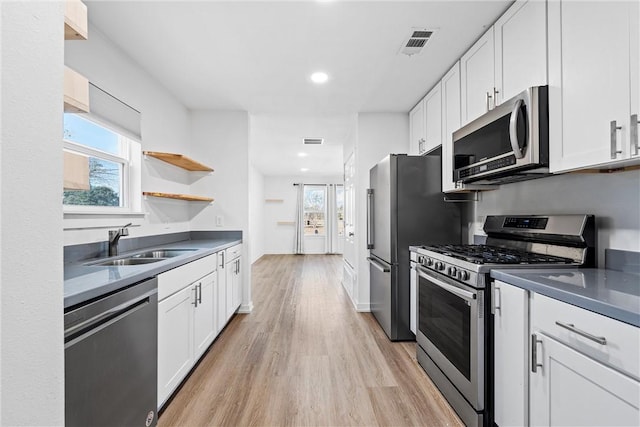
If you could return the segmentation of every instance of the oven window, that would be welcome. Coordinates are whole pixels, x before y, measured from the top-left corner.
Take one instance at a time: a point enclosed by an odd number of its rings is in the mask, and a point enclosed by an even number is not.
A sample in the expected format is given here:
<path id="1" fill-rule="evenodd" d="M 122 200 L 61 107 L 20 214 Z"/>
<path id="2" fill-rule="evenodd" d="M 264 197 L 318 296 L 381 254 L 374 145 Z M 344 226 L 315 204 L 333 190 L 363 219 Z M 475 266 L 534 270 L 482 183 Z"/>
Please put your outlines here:
<path id="1" fill-rule="evenodd" d="M 470 335 L 471 323 L 471 308 L 465 300 L 432 283 L 420 275 L 419 280 L 419 329 L 458 370 L 469 380 L 471 375 L 471 339 Z"/>

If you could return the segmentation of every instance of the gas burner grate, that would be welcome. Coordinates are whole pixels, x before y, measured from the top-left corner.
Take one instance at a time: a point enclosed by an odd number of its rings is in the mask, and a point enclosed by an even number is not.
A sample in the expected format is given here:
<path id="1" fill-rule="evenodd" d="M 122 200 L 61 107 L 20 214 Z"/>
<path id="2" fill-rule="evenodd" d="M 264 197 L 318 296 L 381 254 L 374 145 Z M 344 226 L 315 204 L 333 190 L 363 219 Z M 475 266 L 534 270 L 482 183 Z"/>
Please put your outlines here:
<path id="1" fill-rule="evenodd" d="M 435 245 L 431 246 L 425 246 L 422 248 L 454 258 L 459 259 L 476 264 L 539 264 L 543 263 L 548 264 L 568 264 L 573 263 L 573 260 L 565 258 L 540 254 L 518 250 L 486 245 Z"/>

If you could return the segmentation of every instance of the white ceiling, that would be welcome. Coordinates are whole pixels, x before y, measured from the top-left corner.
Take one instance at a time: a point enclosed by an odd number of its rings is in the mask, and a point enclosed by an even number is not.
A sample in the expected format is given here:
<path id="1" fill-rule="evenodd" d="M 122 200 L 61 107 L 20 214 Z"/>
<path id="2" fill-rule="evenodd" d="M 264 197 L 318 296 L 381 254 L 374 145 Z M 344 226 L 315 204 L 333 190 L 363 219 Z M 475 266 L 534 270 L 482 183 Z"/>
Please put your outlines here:
<path id="1" fill-rule="evenodd" d="M 89 16 L 94 25 L 159 81 L 189 109 L 245 110 L 252 115 L 251 139 L 253 164 L 266 175 L 300 175 L 300 167 L 308 167 L 313 175 L 342 175 L 342 144 L 353 136 L 354 122 L 357 112 L 408 112 L 512 1 L 312 1 L 102 1 L 88 0 Z M 413 27 L 425 27 L 436 31 L 421 53 L 410 57 L 400 54 L 399 50 Z M 300 159 L 296 154 L 303 150 L 300 139 L 307 136 L 325 137 L 324 146 L 307 148 L 310 156 Z M 319 87 L 308 80 L 311 73 L 320 70 L 329 73 L 329 81 Z"/>

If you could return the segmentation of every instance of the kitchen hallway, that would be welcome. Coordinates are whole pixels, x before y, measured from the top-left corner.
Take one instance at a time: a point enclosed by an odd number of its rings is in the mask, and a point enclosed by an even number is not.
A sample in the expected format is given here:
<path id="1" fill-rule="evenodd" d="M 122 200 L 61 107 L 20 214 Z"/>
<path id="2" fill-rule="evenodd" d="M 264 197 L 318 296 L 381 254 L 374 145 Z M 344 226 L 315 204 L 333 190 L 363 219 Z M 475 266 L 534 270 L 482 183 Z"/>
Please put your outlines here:
<path id="1" fill-rule="evenodd" d="M 341 285 L 342 257 L 335 255 L 265 255 L 252 265 L 252 277 L 255 308 L 251 314 L 239 314 L 234 317 L 160 415 L 159 426 L 168 426 L 319 425 L 326 426 L 349 425 L 380 425 L 461 426 L 460 421 L 415 360 L 415 342 L 395 343 L 389 341 L 370 313 L 359 313 L 355 311 Z"/>

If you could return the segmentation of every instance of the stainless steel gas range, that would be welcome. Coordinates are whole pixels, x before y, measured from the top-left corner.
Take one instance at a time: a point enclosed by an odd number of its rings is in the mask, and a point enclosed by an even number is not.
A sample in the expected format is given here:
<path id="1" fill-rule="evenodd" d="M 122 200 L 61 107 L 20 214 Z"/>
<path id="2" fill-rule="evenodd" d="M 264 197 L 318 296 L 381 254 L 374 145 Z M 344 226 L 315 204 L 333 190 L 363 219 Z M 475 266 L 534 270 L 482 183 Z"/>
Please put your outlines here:
<path id="1" fill-rule="evenodd" d="M 492 424 L 493 402 L 493 347 L 492 297 L 489 272 L 495 268 L 560 268 L 591 267 L 596 265 L 595 238 L 595 221 L 592 215 L 512 215 L 508 216 L 487 216 L 483 229 L 488 236 L 484 245 L 439 245 L 410 247 L 412 276 L 418 289 L 417 306 L 417 359 L 467 426 L 487 426 Z"/>

